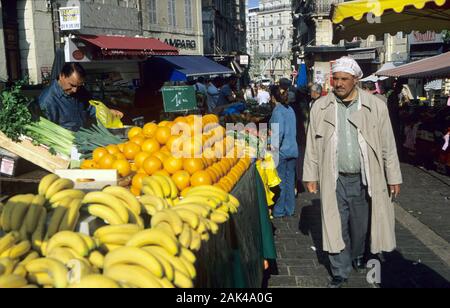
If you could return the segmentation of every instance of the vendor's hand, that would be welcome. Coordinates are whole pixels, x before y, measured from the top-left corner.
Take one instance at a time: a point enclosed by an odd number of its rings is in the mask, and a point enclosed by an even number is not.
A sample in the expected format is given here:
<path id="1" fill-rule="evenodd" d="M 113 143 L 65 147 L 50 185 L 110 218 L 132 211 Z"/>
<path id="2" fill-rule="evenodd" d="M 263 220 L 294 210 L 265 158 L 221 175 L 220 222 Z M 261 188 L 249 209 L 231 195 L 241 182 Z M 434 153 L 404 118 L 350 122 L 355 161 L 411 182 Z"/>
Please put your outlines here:
<path id="1" fill-rule="evenodd" d="M 317 194 L 318 192 L 318 182 L 306 182 L 306 187 L 309 193 Z"/>
<path id="2" fill-rule="evenodd" d="M 398 198 L 400 194 L 401 190 L 401 185 L 389 185 L 389 190 L 391 198 L 393 197 L 394 198 Z"/>
<path id="3" fill-rule="evenodd" d="M 121 112 L 117 110 L 112 109 L 110 110 L 113 115 L 118 117 L 122 119 L 124 116 L 125 115 Z"/>

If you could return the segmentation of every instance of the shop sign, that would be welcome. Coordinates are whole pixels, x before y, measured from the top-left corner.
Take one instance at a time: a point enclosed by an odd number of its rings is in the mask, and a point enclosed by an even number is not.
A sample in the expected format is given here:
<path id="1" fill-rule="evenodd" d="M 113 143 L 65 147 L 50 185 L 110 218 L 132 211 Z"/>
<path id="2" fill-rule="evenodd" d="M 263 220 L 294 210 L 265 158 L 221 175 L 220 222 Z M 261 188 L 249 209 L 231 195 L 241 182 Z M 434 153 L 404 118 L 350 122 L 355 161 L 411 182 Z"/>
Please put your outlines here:
<path id="1" fill-rule="evenodd" d="M 194 51 L 197 47 L 196 41 L 195 40 L 191 40 L 173 39 L 165 39 L 165 43 L 176 48 L 181 49 L 194 49 Z"/>
<path id="2" fill-rule="evenodd" d="M 162 90 L 164 106 L 164 110 L 169 113 L 176 112 L 180 112 L 193 110 L 197 109 L 197 103 L 195 90 L 193 86 L 176 86 L 174 87 L 163 87 Z"/>
<path id="3" fill-rule="evenodd" d="M 249 65 L 249 56 L 247 55 L 240 55 L 239 57 L 239 61 L 240 65 L 247 66 Z"/>
<path id="4" fill-rule="evenodd" d="M 442 35 L 433 31 L 428 31 L 424 33 L 422 33 L 418 31 L 413 31 L 409 36 L 409 40 L 410 44 L 414 45 L 415 44 L 426 44 L 439 43 L 443 43 L 443 40 Z"/>
<path id="5" fill-rule="evenodd" d="M 353 54 L 349 54 L 349 57 L 353 58 L 355 60 L 374 60 L 376 59 L 376 55 L 375 51 L 371 51 L 373 52 L 357 53 Z"/>
<path id="6" fill-rule="evenodd" d="M 62 31 L 75 30 L 80 30 L 81 28 L 81 12 L 80 7 L 63 7 L 59 9 L 60 17 L 60 28 Z"/>

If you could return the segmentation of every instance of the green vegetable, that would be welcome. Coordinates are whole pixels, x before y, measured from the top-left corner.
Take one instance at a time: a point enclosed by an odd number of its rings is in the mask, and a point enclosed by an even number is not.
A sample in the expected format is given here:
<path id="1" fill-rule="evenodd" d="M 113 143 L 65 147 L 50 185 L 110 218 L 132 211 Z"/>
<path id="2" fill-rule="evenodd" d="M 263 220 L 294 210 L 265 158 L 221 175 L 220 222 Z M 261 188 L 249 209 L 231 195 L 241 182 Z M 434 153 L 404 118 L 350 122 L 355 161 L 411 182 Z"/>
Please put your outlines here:
<path id="1" fill-rule="evenodd" d="M 115 144 L 120 144 L 126 141 L 114 135 L 109 131 L 100 123 L 98 125 L 94 125 L 89 129 L 81 128 L 75 135 L 75 144 L 79 152 L 83 154 L 82 158 L 90 158 L 94 150 L 99 147 L 104 147 L 108 145 Z"/>
<path id="2" fill-rule="evenodd" d="M 23 95 L 21 90 L 26 81 L 24 80 L 16 83 L 12 87 L 1 92 L 0 97 L 0 131 L 15 142 L 19 141 L 20 136 L 26 134 L 26 130 L 25 126 L 31 122 L 32 116 L 28 108 L 31 101 L 32 100 Z"/>

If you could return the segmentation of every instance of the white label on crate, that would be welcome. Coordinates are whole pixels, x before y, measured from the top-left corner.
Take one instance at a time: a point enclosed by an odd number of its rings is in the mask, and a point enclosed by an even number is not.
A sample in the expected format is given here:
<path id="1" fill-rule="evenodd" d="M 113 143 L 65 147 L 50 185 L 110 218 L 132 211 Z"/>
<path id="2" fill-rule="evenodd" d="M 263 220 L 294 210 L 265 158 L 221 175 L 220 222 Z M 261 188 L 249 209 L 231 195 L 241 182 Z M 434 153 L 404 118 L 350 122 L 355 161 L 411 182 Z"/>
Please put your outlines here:
<path id="1" fill-rule="evenodd" d="M 14 170 L 15 161 L 4 157 L 1 161 L 0 170 L 1 173 L 11 176 L 13 176 Z"/>
<path id="2" fill-rule="evenodd" d="M 81 159 L 81 155 L 78 151 L 78 149 L 74 146 L 72 149 L 71 156 L 71 160 L 78 161 L 82 160 Z"/>

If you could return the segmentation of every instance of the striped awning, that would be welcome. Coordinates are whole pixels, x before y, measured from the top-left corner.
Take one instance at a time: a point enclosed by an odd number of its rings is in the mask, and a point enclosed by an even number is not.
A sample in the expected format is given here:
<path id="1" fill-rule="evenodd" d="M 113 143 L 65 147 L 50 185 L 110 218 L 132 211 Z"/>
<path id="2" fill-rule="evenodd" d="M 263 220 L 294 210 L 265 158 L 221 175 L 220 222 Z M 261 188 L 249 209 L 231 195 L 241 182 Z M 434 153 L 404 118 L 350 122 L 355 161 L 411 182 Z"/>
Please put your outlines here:
<path id="1" fill-rule="evenodd" d="M 341 39 L 352 40 L 356 37 L 366 38 L 370 35 L 374 35 L 381 39 L 385 33 L 395 34 L 399 32 L 404 32 L 409 33 L 413 31 L 425 32 L 430 30 L 440 32 L 449 28 L 450 20 L 450 0 L 358 0 L 340 3 L 333 6 L 332 13 L 332 19 L 334 26 L 334 42 L 340 41 Z"/>

